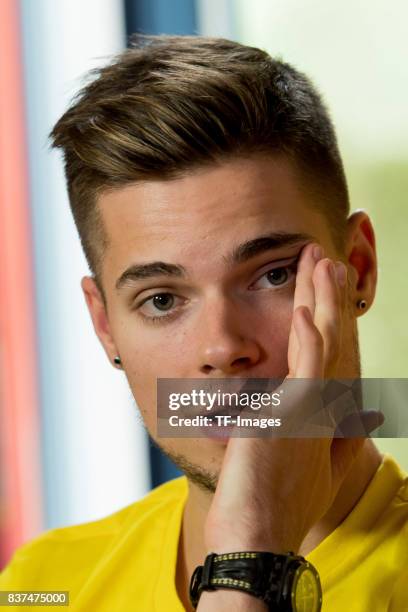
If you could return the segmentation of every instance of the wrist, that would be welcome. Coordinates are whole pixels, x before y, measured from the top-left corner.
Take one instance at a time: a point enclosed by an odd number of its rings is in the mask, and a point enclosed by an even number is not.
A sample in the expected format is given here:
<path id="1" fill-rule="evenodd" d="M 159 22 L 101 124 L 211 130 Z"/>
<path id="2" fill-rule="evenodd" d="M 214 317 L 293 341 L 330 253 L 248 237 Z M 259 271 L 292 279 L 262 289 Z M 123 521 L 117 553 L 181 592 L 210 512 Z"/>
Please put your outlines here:
<path id="1" fill-rule="evenodd" d="M 214 551 L 218 554 L 223 554 L 235 551 L 260 551 L 258 552 L 268 551 L 275 554 L 285 554 L 290 551 L 297 554 L 300 548 L 301 542 L 294 541 L 295 539 L 279 537 L 274 538 L 256 537 L 251 537 L 251 534 L 244 537 L 228 537 L 213 539 L 207 539 L 206 544 L 207 555 Z"/>
<path id="2" fill-rule="evenodd" d="M 268 609 L 266 604 L 253 596 L 243 592 L 222 589 L 211 591 L 204 591 L 201 596 L 197 608 L 197 612 L 214 612 L 215 609 L 218 612 L 229 612 L 233 609 L 236 612 L 267 612 Z"/>
<path id="3" fill-rule="evenodd" d="M 254 524 L 249 527 L 232 523 L 226 524 L 222 521 L 212 524 L 211 528 L 207 527 L 205 535 L 205 542 L 207 553 L 215 551 L 218 553 L 228 553 L 232 551 L 247 550 L 269 551 L 278 554 L 283 554 L 290 550 L 296 554 L 300 549 L 304 536 L 291 527 L 282 525 L 282 521 L 276 520 L 258 525 Z M 275 528 L 270 528 L 272 524 Z"/>

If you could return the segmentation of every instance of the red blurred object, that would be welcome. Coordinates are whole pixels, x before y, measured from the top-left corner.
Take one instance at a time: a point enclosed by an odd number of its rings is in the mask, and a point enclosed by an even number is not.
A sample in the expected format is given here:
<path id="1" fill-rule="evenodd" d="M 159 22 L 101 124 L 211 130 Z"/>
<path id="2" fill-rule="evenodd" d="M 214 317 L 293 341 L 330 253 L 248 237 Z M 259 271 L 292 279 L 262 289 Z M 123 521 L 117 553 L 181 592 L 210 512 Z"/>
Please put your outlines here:
<path id="1" fill-rule="evenodd" d="M 41 502 L 39 426 L 39 410 L 36 365 L 33 266 L 28 189 L 28 178 L 24 121 L 24 102 L 18 6 L 17 0 L 1 0 L 0 5 L 0 291 L 0 567 L 6 563 L 17 546 L 40 532 L 42 515 Z"/>

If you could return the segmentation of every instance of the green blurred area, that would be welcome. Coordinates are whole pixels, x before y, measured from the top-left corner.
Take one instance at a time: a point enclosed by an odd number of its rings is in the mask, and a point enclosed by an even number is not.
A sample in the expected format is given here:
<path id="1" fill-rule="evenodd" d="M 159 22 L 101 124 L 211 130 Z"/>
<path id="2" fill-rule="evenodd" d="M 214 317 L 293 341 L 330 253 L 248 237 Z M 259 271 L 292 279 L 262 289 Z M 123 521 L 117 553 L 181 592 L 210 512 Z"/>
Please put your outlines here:
<path id="1" fill-rule="evenodd" d="M 370 310 L 363 316 L 359 318 L 360 342 L 362 362 L 362 374 L 367 377 L 390 378 L 408 378 L 408 279 L 407 267 L 408 229 L 408 160 L 397 162 L 378 162 L 372 165 L 357 166 L 347 169 L 352 209 L 364 208 L 372 220 L 375 232 L 379 271 L 376 298 Z"/>
<path id="2" fill-rule="evenodd" d="M 378 162 L 367 164 L 355 163 L 346 169 L 349 184 L 352 210 L 363 208 L 369 215 L 374 225 L 379 270 L 376 297 L 372 306 L 368 312 L 359 318 L 359 333 L 362 368 L 362 376 L 370 378 L 408 378 L 408 275 L 407 271 L 408 227 L 408 160 Z M 375 441 L 381 452 L 391 452 L 404 468 L 408 470 L 408 439 L 380 438 Z"/>
<path id="3" fill-rule="evenodd" d="M 408 471 L 408 438 L 401 438 L 397 439 L 393 438 L 378 438 L 374 440 L 374 441 L 381 453 L 390 453 L 399 463 L 401 467 Z"/>

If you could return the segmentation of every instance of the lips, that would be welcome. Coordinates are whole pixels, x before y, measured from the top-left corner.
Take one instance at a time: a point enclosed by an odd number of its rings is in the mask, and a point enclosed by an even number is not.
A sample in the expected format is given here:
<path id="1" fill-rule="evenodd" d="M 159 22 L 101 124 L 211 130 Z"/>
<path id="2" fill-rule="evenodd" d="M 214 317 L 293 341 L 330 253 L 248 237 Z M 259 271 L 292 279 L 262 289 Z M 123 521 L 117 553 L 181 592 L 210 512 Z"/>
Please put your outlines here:
<path id="1" fill-rule="evenodd" d="M 226 406 L 220 406 L 215 404 L 212 410 L 206 410 L 205 413 L 210 419 L 215 419 L 216 416 L 228 416 L 235 417 L 242 412 L 244 408 L 241 406 L 232 405 Z"/>

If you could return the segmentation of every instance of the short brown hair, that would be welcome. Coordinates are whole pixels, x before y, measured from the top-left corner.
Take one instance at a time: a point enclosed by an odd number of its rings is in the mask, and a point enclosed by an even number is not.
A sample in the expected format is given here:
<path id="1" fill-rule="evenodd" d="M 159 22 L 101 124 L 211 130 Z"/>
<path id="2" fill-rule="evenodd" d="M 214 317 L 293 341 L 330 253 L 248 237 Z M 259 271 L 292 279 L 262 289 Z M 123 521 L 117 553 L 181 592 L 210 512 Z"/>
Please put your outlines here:
<path id="1" fill-rule="evenodd" d="M 89 266 L 97 281 L 107 239 L 96 204 L 97 197 L 102 191 L 142 180 L 168 179 L 200 166 L 217 163 L 229 157 L 260 153 L 284 154 L 290 158 L 315 196 L 316 207 L 326 215 L 337 249 L 343 249 L 349 205 L 347 185 L 333 125 L 320 96 L 308 78 L 288 64 L 270 57 L 265 51 L 223 39 L 189 36 L 137 36 L 130 49 L 125 50 L 108 65 L 89 74 L 95 78 L 82 89 L 51 132 L 53 146 L 63 150 L 70 205 Z"/>

